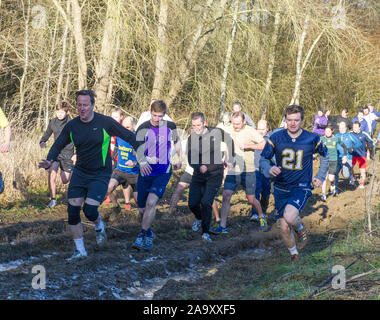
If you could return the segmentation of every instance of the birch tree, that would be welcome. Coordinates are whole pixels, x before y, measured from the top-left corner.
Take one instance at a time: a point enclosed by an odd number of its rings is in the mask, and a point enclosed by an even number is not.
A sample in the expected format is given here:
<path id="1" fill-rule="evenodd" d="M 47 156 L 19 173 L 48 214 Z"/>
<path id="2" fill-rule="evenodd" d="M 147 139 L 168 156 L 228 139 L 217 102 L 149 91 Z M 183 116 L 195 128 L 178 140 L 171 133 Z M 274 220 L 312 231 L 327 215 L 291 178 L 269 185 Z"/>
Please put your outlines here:
<path id="1" fill-rule="evenodd" d="M 224 107 L 226 92 L 226 87 L 228 71 L 231 58 L 232 51 L 234 39 L 235 39 L 236 32 L 237 18 L 239 6 L 239 0 L 235 0 L 232 6 L 234 10 L 233 15 L 231 33 L 231 35 L 228 42 L 225 61 L 224 66 L 224 70 L 222 76 L 221 87 L 220 108 L 220 113 L 219 117 L 221 121 L 223 116 L 224 111 Z"/>
<path id="2" fill-rule="evenodd" d="M 22 1 L 23 11 L 23 13 L 25 24 L 24 49 L 24 63 L 23 72 L 20 81 L 20 87 L 19 91 L 20 95 L 20 102 L 19 107 L 18 118 L 21 119 L 24 110 L 25 96 L 25 88 L 24 90 L 25 80 L 28 72 L 29 64 L 29 27 L 30 19 L 31 5 L 30 0 L 28 0 L 27 5 L 26 11 L 26 15 L 25 17 L 25 12 L 24 1 Z"/>

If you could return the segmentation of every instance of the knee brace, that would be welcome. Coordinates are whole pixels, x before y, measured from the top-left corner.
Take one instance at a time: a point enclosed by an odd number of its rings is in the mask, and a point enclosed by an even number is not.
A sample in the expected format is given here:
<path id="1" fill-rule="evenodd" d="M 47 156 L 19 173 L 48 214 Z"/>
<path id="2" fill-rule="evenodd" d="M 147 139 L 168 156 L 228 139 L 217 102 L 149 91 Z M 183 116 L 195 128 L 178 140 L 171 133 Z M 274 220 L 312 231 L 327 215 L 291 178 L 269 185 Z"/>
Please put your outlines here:
<path id="1" fill-rule="evenodd" d="M 90 205 L 86 203 L 85 202 L 83 209 L 84 213 L 88 220 L 93 222 L 94 221 L 99 217 L 98 206 Z"/>
<path id="2" fill-rule="evenodd" d="M 81 222 L 81 220 L 80 216 L 81 206 L 72 206 L 69 202 L 68 207 L 68 224 L 71 225 L 75 225 Z"/>

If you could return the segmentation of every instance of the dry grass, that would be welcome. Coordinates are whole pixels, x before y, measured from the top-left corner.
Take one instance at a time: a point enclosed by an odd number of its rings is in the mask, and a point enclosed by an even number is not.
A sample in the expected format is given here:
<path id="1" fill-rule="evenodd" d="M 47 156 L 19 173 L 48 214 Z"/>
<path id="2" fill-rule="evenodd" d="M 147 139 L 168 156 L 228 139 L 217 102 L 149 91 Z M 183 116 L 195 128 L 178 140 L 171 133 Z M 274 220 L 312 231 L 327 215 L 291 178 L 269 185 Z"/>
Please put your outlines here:
<path id="1" fill-rule="evenodd" d="M 42 169 L 38 169 L 38 164 L 41 159 L 45 159 L 50 145 L 45 149 L 41 149 L 39 145 L 39 141 L 41 137 L 40 133 L 35 131 L 30 132 L 20 129 L 14 129 L 12 133 L 11 148 L 9 153 L 0 154 L 0 169 L 3 175 L 6 189 L 0 197 L 0 202 L 10 202 L 16 200 L 30 200 L 32 194 L 41 190 L 47 190 L 47 173 Z M 52 136 L 49 143 L 52 143 Z"/>

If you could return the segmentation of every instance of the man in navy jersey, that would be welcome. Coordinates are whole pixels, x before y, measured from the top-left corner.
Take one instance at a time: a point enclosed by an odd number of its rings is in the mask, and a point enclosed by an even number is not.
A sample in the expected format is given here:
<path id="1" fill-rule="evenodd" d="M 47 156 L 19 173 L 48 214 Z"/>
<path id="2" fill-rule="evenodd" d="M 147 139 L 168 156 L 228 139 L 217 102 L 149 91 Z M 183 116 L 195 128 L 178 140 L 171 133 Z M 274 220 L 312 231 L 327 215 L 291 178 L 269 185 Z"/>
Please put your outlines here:
<path id="1" fill-rule="evenodd" d="M 299 215 L 300 211 L 304 208 L 308 199 L 311 195 L 311 190 L 313 186 L 320 187 L 326 176 L 328 168 L 328 151 L 317 134 L 312 133 L 301 128 L 304 118 L 304 112 L 303 108 L 297 105 L 291 105 L 286 108 L 285 115 L 288 129 L 274 132 L 268 140 L 262 153 L 260 161 L 260 170 L 267 178 L 274 177 L 274 190 L 275 208 L 277 211 L 275 218 L 279 219 L 282 238 L 290 253 L 292 262 L 298 260 L 298 251 L 304 248 L 308 240 L 306 230 Z M 317 174 L 313 179 L 313 154 L 317 152 L 320 156 L 320 167 Z M 293 233 L 290 229 L 294 229 L 298 239 L 297 247 Z M 271 165 L 270 161 L 274 155 L 277 165 Z"/>
<path id="2" fill-rule="evenodd" d="M 171 157 L 174 148 L 180 160 L 173 166 L 174 170 L 179 170 L 182 166 L 182 157 L 181 144 L 175 123 L 170 121 L 163 120 L 167 108 L 165 102 L 161 100 L 155 100 L 151 105 L 151 119 L 141 124 L 136 132 L 136 138 L 139 145 L 137 152 L 137 156 L 140 166 L 140 172 L 137 183 L 138 201 L 139 212 L 142 217 L 142 227 L 140 233 L 133 244 L 133 248 L 149 250 L 152 248 L 153 244 L 154 235 L 151 228 L 156 212 L 155 208 L 158 201 L 163 195 L 172 173 Z"/>
<path id="3" fill-rule="evenodd" d="M 53 162 L 57 160 L 58 156 L 61 151 L 68 143 L 72 142 L 76 150 L 77 157 L 77 161 L 74 167 L 68 190 L 68 224 L 76 246 L 76 250 L 70 259 L 74 259 L 88 256 L 84 246 L 83 233 L 83 226 L 81 222 L 80 213 L 83 204 L 83 210 L 86 217 L 95 224 L 96 238 L 97 244 L 102 246 L 106 241 L 105 225 L 98 210 L 98 208 L 106 194 L 112 170 L 112 163 L 109 146 L 111 136 L 117 136 L 130 143 L 136 149 L 136 139 L 134 134 L 110 117 L 94 112 L 95 102 L 95 95 L 93 91 L 89 90 L 81 90 L 76 93 L 76 101 L 79 116 L 68 122 L 62 130 L 60 135 L 51 147 L 46 160 L 39 162 L 39 168 L 49 169 Z"/>

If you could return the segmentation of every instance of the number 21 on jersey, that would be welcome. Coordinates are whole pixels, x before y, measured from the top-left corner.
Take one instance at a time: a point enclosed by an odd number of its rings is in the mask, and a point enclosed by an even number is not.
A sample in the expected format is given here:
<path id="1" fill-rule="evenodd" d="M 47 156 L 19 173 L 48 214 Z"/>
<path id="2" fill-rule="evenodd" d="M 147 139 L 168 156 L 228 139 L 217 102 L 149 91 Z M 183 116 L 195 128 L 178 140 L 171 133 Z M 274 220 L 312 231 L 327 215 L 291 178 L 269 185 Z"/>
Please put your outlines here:
<path id="1" fill-rule="evenodd" d="M 302 149 L 295 151 L 292 149 L 285 148 L 282 152 L 282 167 L 289 170 L 302 170 L 302 168 L 303 150 Z"/>

